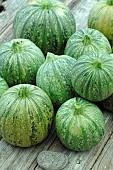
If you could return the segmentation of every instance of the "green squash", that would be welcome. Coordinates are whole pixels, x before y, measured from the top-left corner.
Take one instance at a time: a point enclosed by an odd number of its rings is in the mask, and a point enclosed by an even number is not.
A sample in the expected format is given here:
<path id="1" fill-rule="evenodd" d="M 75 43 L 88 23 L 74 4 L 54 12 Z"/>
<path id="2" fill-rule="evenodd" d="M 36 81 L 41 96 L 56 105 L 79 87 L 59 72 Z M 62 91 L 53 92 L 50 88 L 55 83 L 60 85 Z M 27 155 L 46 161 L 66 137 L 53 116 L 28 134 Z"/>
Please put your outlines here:
<path id="1" fill-rule="evenodd" d="M 55 55 L 51 53 L 48 53 L 47 56 L 45 63 L 42 64 L 37 73 L 36 80 L 36 84 L 47 93 L 55 106 L 58 107 L 64 102 L 70 98 L 74 96 L 74 92 L 71 83 L 71 71 L 73 67 L 76 62 L 76 60 L 68 56 L 62 55 L 61 56 Z"/>
<path id="2" fill-rule="evenodd" d="M 28 4 L 32 4 L 41 3 L 42 1 L 43 0 L 28 0 Z M 46 3 L 48 0 L 45 0 Z M 54 0 L 52 0 L 52 1 L 53 1 Z M 45 1 L 43 1 L 43 2 L 44 2 Z"/>
<path id="3" fill-rule="evenodd" d="M 94 29 L 88 28 L 84 28 L 86 29 L 81 29 L 77 31 L 70 37 L 68 41 L 64 52 L 65 54 L 70 56 L 76 59 L 78 59 L 81 55 L 86 54 L 89 52 L 98 51 L 98 50 L 101 51 L 105 52 L 109 54 L 112 52 L 110 44 L 106 37 L 100 32 Z"/>
<path id="4" fill-rule="evenodd" d="M 18 84 L 25 83 L 31 84 L 35 84 L 35 81 L 36 73 L 39 67 L 44 63 L 45 59 L 43 54 L 39 48 L 33 43 L 30 41 L 26 39 L 14 39 L 0 46 L 0 70 L 1 76 L 5 79 L 9 86 L 12 86 Z"/>
<path id="5" fill-rule="evenodd" d="M 37 2 L 36 0 L 30 3 L 30 2 L 19 10 L 16 15 L 14 21 L 13 25 L 14 29 L 14 34 L 15 38 L 25 38 L 29 39 L 37 45 L 42 51 L 46 56 L 47 52 L 52 52 L 56 54 L 62 54 L 64 50 L 66 43 L 70 36 L 74 33 L 76 28 L 75 23 L 75 19 L 72 13 L 69 8 L 65 6 L 62 2 L 54 0 L 42 0 L 44 1 L 38 0 Z"/>
<path id="6" fill-rule="evenodd" d="M 98 30 L 104 34 L 109 40 L 113 40 L 113 0 L 102 0 L 98 2 L 97 2 L 91 10 L 89 15 L 88 22 L 88 26 L 91 28 L 97 29 Z"/>
<path id="7" fill-rule="evenodd" d="M 45 139 L 49 132 L 53 118 L 54 114 L 52 102 L 51 101 L 47 94 L 41 89 L 33 85 L 27 84 L 20 84 L 10 88 L 4 93 L 0 99 L 0 119 L 1 133 L 3 138 L 8 142 L 13 145 L 23 147 L 27 147 L 35 145 L 41 142 Z"/>
<path id="8" fill-rule="evenodd" d="M 72 81 L 72 85 L 75 91 L 82 97 L 91 101 L 101 101 L 110 96 L 113 92 L 113 58 L 109 55 L 105 53 L 98 51 L 96 52 L 92 52 L 82 56 L 77 60 L 74 66 L 72 71 L 72 75 L 71 79 Z"/>
<path id="9" fill-rule="evenodd" d="M 8 89 L 8 86 L 5 80 L 1 77 L 0 78 L 0 98 L 4 92 Z"/>
<path id="10" fill-rule="evenodd" d="M 35 4 L 41 2 L 43 0 L 28 0 L 28 3 L 31 4 Z"/>
<path id="11" fill-rule="evenodd" d="M 76 97 L 67 101 L 61 105 L 57 112 L 56 117 L 55 125 L 57 134 L 59 138 L 63 145 L 72 150 L 79 151 L 85 151 L 90 149 L 94 146 L 98 144 L 100 140 L 101 140 L 105 130 L 105 123 L 103 115 L 100 109 L 95 105 L 81 98 Z"/>

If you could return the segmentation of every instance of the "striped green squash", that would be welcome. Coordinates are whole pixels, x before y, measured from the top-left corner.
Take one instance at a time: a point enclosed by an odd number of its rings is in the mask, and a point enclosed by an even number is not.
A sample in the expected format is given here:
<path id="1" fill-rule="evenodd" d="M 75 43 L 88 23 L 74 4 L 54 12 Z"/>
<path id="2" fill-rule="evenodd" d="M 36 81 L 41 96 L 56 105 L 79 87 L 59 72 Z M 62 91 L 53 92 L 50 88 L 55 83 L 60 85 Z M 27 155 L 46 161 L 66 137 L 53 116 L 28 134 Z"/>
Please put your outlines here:
<path id="1" fill-rule="evenodd" d="M 71 80 L 71 71 L 73 67 L 76 62 L 76 60 L 68 56 L 64 55 L 59 56 L 48 52 L 47 55 L 46 62 L 42 64 L 37 73 L 36 80 L 36 84 L 46 92 L 49 96 L 52 101 L 56 107 L 60 106 L 61 104 L 73 96 L 74 96 L 73 87 L 72 89 Z"/>
<path id="2" fill-rule="evenodd" d="M 43 0 L 28 0 L 28 3 L 31 4 L 41 3 L 42 1 Z M 48 0 L 45 0 L 46 3 Z M 54 0 L 52 0 L 52 1 L 53 1 Z M 44 2 L 45 1 L 43 1 L 43 2 Z"/>
<path id="3" fill-rule="evenodd" d="M 48 134 L 50 129 L 54 114 L 52 102 L 51 101 L 47 94 L 41 89 L 33 85 L 27 84 L 20 84 L 10 88 L 4 93 L 0 99 L 0 119 L 1 133 L 5 140 L 11 144 L 17 146 L 23 147 L 27 147 L 38 144 L 44 140 Z"/>
<path id="4" fill-rule="evenodd" d="M 33 4 L 41 2 L 43 0 L 28 0 L 29 5 L 30 4 Z"/>
<path id="5" fill-rule="evenodd" d="M 91 10 L 89 15 L 88 22 L 88 27 L 96 29 L 103 33 L 109 40 L 113 40 L 113 0 L 102 0 L 98 2 L 97 2 Z"/>
<path id="6" fill-rule="evenodd" d="M 105 52 L 109 54 L 112 52 L 110 44 L 106 37 L 100 32 L 97 30 L 89 28 L 84 28 L 86 29 L 81 29 L 77 31 L 70 37 L 68 41 L 64 52 L 65 54 L 70 56 L 76 59 L 78 59 L 81 55 L 86 54 L 89 52 L 96 51 L 101 51 Z"/>
<path id="7" fill-rule="evenodd" d="M 94 146 L 98 144 L 102 137 L 104 133 L 105 129 L 105 123 L 103 115 L 100 109 L 95 105 L 81 98 L 76 97 L 69 100 L 62 104 L 62 105 L 58 110 L 56 115 L 56 119 L 55 124 L 57 134 L 62 143 L 68 148 L 72 150 L 79 151 L 85 151 L 90 149 Z"/>
<path id="8" fill-rule="evenodd" d="M 46 55 L 48 51 L 51 52 L 58 54 L 62 54 L 64 50 L 66 43 L 70 36 L 74 33 L 76 28 L 75 23 L 75 19 L 72 13 L 69 8 L 65 6 L 62 2 L 54 0 L 38 0 L 37 3 L 33 2 L 30 3 L 21 8 L 17 13 L 15 17 L 13 26 L 14 28 L 14 34 L 15 38 L 25 38 L 29 39 L 37 45 L 42 51 L 45 55 Z"/>
<path id="9" fill-rule="evenodd" d="M 8 86 L 5 80 L 1 77 L 0 78 L 0 98 L 4 92 L 8 89 Z"/>
<path id="10" fill-rule="evenodd" d="M 82 97 L 91 101 L 101 101 L 110 96 L 113 92 L 113 58 L 109 55 L 105 53 L 98 51 L 96 52 L 92 52 L 82 56 L 77 60 L 73 68 L 72 72 L 72 76 L 71 81 L 72 79 L 72 85 L 76 92 Z"/>
<path id="11" fill-rule="evenodd" d="M 14 39 L 0 46 L 0 72 L 3 78 L 5 79 L 9 86 L 12 86 L 17 84 L 26 83 L 31 84 L 35 84 L 35 81 L 36 73 L 39 67 L 44 63 L 45 59 L 43 54 L 39 48 L 33 43 L 30 41 L 26 39 Z"/>

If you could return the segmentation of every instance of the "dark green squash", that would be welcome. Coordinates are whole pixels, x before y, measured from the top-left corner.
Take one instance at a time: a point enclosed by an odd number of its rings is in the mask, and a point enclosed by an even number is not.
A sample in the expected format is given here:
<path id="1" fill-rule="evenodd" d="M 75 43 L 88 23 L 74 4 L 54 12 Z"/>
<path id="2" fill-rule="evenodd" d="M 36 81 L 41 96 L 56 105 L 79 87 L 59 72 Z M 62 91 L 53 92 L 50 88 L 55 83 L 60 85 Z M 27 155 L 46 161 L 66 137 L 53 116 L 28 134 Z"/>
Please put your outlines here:
<path id="1" fill-rule="evenodd" d="M 58 54 L 62 54 L 64 50 L 67 41 L 70 36 L 74 33 L 76 28 L 75 23 L 75 19 L 72 13 L 69 8 L 62 3 L 62 2 L 54 0 L 41 0 L 43 1 L 38 0 L 30 3 L 21 8 L 17 13 L 15 17 L 13 25 L 14 29 L 14 34 L 15 38 L 25 38 L 29 39 L 37 45 L 43 52 L 46 55 L 48 51 L 51 52 Z"/>

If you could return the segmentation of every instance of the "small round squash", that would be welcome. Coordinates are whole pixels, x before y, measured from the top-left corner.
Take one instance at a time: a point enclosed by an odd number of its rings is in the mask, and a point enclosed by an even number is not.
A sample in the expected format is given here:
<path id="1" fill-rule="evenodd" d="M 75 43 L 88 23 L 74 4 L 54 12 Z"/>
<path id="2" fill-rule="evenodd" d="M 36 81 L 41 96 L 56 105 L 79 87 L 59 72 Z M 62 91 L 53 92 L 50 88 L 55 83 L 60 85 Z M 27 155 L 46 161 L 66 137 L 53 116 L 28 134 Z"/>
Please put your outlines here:
<path id="1" fill-rule="evenodd" d="M 0 46 L 0 72 L 3 78 L 5 79 L 9 86 L 11 86 L 23 83 L 34 84 L 35 84 L 35 81 L 36 73 L 39 67 L 44 63 L 45 59 L 43 54 L 39 48 L 33 43 L 30 41 L 26 39 L 14 39 Z"/>
<path id="2" fill-rule="evenodd" d="M 71 99 L 70 99 L 61 105 L 61 106 L 58 110 L 56 116 L 56 124 L 55 122 L 56 130 L 57 134 L 61 142 L 68 148 L 72 150 L 79 151 L 85 151 L 90 149 L 94 146 L 98 144 L 100 140 L 101 140 L 105 130 L 105 123 L 103 115 L 100 109 L 95 105 L 81 98 L 76 97 Z"/>
<path id="3" fill-rule="evenodd" d="M 97 51 L 101 51 L 105 52 L 109 54 L 112 52 L 110 44 L 106 37 L 100 32 L 97 30 L 89 28 L 84 28 L 86 29 L 81 29 L 75 32 L 69 39 L 66 46 L 65 51 L 64 51 L 66 55 L 70 56 L 76 59 L 78 59 L 81 55 L 86 54 L 90 52 Z"/>
<path id="4" fill-rule="evenodd" d="M 27 147 L 38 144 L 39 143 L 43 141 L 47 136 L 49 132 L 53 118 L 54 114 L 52 102 L 51 101 L 47 94 L 41 89 L 33 85 L 27 84 L 20 84 L 10 88 L 4 93 L 0 99 L 0 119 L 1 133 L 5 140 L 11 144 L 17 146 L 23 147 Z"/>
<path id="5" fill-rule="evenodd" d="M 14 21 L 13 28 L 14 26 L 14 34 L 15 38 L 25 38 L 29 39 L 37 45 L 42 51 L 46 56 L 47 52 L 51 52 L 57 54 L 62 54 L 64 50 L 66 43 L 69 38 L 75 31 L 76 27 L 75 23 L 75 19 L 72 13 L 69 8 L 62 3 L 62 2 L 54 0 L 35 0 L 30 2 L 19 10 L 16 15 Z"/>
<path id="6" fill-rule="evenodd" d="M 102 0 L 98 2 L 97 2 L 91 10 L 89 15 L 88 22 L 88 26 L 91 28 L 97 29 L 98 30 L 104 34 L 109 40 L 113 40 L 113 0 Z"/>
<path id="7" fill-rule="evenodd" d="M 36 83 L 38 87 L 42 88 L 48 95 L 52 101 L 55 106 L 58 107 L 64 102 L 69 99 L 69 98 L 74 97 L 74 92 L 73 88 L 71 84 L 71 72 L 73 67 L 76 62 L 77 61 L 73 58 L 65 55 L 60 55 L 60 56 L 52 54 L 53 53 L 47 53 L 47 55 L 45 63 L 42 64 L 37 73 L 36 79 Z"/>
<path id="8" fill-rule="evenodd" d="M 98 51 L 97 52 L 93 52 L 89 53 L 86 55 L 82 55 L 76 62 L 73 68 L 72 73 L 71 79 L 72 81 L 72 85 L 76 92 L 82 97 L 88 100 L 93 101 L 101 101 L 110 96 L 113 92 L 113 58 L 109 55 L 105 53 Z"/>

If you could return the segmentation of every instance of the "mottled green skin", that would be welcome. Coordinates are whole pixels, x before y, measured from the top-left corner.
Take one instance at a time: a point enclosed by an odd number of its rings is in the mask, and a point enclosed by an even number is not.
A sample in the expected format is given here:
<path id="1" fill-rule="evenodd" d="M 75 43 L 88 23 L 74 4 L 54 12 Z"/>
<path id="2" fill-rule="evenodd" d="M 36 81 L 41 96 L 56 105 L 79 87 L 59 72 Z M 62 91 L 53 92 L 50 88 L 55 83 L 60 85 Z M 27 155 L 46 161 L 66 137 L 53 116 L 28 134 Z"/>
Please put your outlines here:
<path id="1" fill-rule="evenodd" d="M 76 62 L 76 60 L 68 56 L 63 55 L 59 56 L 55 55 L 51 53 L 48 53 L 47 55 L 46 62 L 43 64 L 42 64 L 37 73 L 36 80 L 36 84 L 46 92 L 49 96 L 52 101 L 56 107 L 58 107 L 64 102 L 73 96 L 74 96 L 74 92 L 71 83 L 71 71 L 73 67 Z"/>
<path id="2" fill-rule="evenodd" d="M 8 86 L 6 82 L 3 78 L 0 77 L 0 98 L 4 92 L 8 89 Z"/>
<path id="3" fill-rule="evenodd" d="M 97 2 L 91 10 L 89 15 L 88 22 L 88 27 L 96 29 L 103 33 L 109 40 L 113 40 L 113 0 L 111 0 L 111 4 L 110 5 L 110 0 L 102 0 L 98 2 Z"/>
<path id="4" fill-rule="evenodd" d="M 105 53 L 98 51 L 97 52 L 93 52 L 86 55 L 81 56 L 76 62 L 73 68 L 72 72 L 72 76 L 71 81 L 72 79 L 72 85 L 76 92 L 82 97 L 91 101 L 101 101 L 110 96 L 113 92 L 113 58 L 109 55 Z"/>
<path id="5" fill-rule="evenodd" d="M 79 151 L 85 151 L 90 149 L 94 146 L 98 144 L 102 137 L 104 133 L 105 129 L 105 123 L 103 115 L 99 108 L 95 105 L 81 98 L 79 98 L 75 97 L 67 101 L 63 104 L 61 106 L 58 110 L 56 116 L 56 124 L 55 122 L 56 127 L 56 131 L 58 135 L 59 138 L 63 144 L 64 145 L 68 148 L 72 150 Z"/>
<path id="6" fill-rule="evenodd" d="M 19 84 L 21 85 L 17 85 L 10 88 L 4 93 L 0 99 L 0 121 L 1 131 L 2 135 L 6 141 L 13 145 L 23 147 L 27 147 L 38 144 L 39 143 L 43 141 L 46 137 L 47 136 L 50 129 L 54 114 L 53 109 L 52 103 L 50 99 L 46 93 L 44 91 L 37 87 L 33 85 L 25 84 Z"/>
<path id="7" fill-rule="evenodd" d="M 70 36 L 74 33 L 76 28 L 75 23 L 75 19 L 69 8 L 65 6 L 62 2 L 58 1 L 50 0 L 44 0 L 42 1 L 38 1 L 38 3 L 28 4 L 21 8 L 17 13 L 15 17 L 13 26 L 14 28 L 14 36 L 17 38 L 25 38 L 29 39 L 37 45 L 43 52 L 46 55 L 48 51 L 57 54 L 62 54 L 64 50 L 66 43 Z"/>
<path id="8" fill-rule="evenodd" d="M 42 1 L 43 0 L 28 0 L 29 5 L 30 4 L 34 4 L 38 2 L 38 3 Z M 44 0 L 47 1 L 49 0 Z"/>
<path id="9" fill-rule="evenodd" d="M 35 84 L 35 81 L 36 73 L 39 67 L 44 63 L 45 59 L 43 54 L 39 48 L 33 43 L 30 41 L 26 39 L 15 39 L 0 46 L 0 70 L 1 76 L 5 79 L 9 86 L 12 86 L 18 84 L 25 83 L 31 84 Z"/>
<path id="10" fill-rule="evenodd" d="M 69 56 L 74 57 L 72 58 L 78 59 L 81 55 L 86 54 L 89 52 L 98 51 L 102 51 L 108 53 L 109 55 L 112 51 L 110 44 L 106 37 L 100 32 L 94 29 L 88 28 L 84 28 L 86 29 L 81 29 L 75 32 L 69 39 L 66 46 L 64 53 Z"/>

